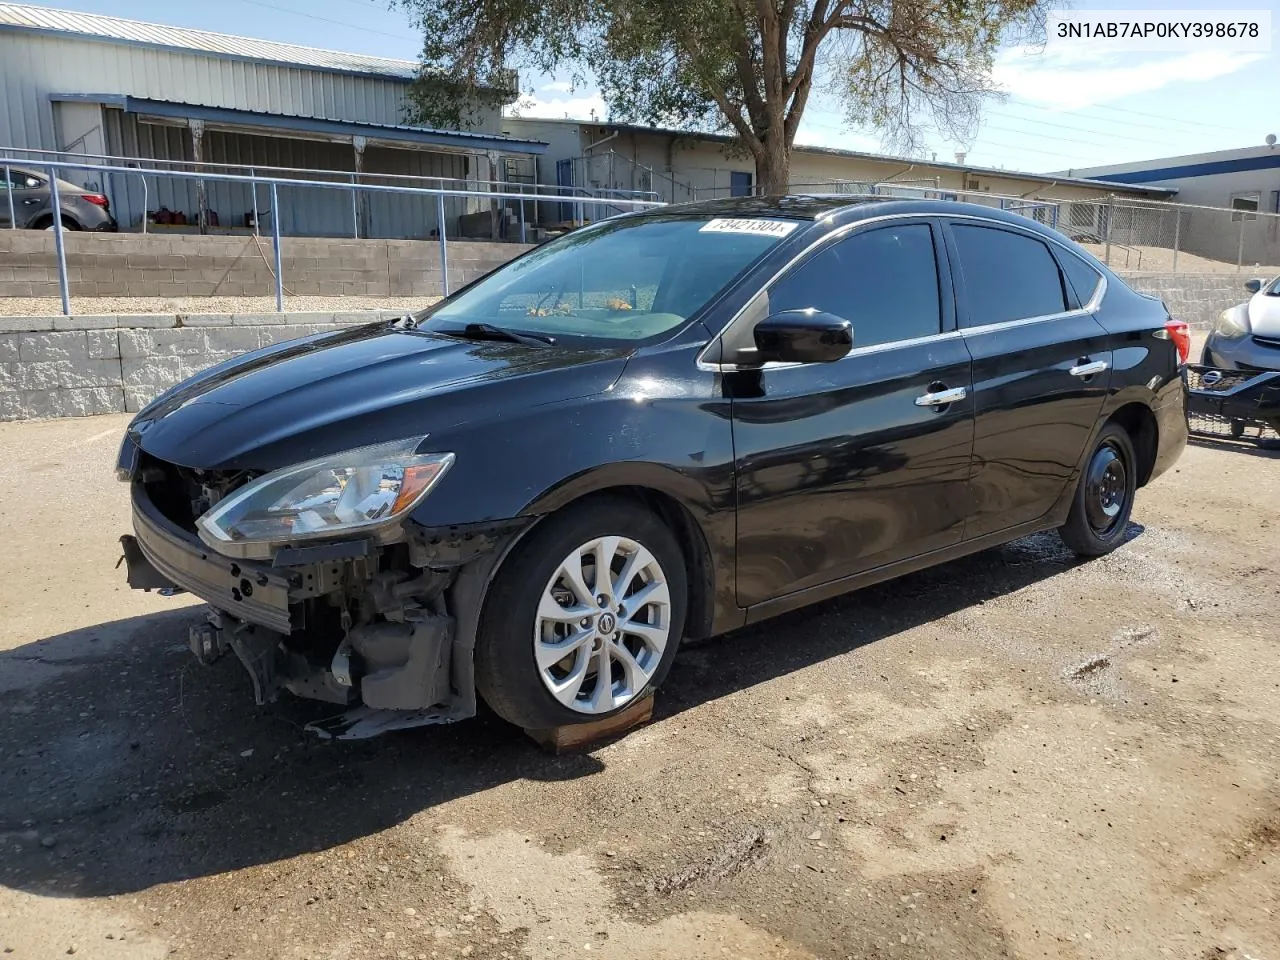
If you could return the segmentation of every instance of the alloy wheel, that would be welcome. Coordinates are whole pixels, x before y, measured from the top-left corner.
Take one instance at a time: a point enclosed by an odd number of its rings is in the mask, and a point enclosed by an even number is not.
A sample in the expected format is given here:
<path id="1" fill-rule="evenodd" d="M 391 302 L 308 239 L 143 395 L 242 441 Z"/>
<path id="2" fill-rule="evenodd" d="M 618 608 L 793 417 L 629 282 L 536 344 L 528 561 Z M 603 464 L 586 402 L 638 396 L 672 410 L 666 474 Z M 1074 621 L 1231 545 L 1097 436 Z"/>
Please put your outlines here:
<path id="1" fill-rule="evenodd" d="M 589 715 L 605 714 L 626 704 L 643 690 L 658 669 L 669 640 L 672 606 L 666 576 L 654 555 L 640 543 L 622 536 L 601 536 L 583 544 L 562 560 L 546 585 L 539 600 L 533 636 L 535 659 L 543 685 L 564 707 Z"/>

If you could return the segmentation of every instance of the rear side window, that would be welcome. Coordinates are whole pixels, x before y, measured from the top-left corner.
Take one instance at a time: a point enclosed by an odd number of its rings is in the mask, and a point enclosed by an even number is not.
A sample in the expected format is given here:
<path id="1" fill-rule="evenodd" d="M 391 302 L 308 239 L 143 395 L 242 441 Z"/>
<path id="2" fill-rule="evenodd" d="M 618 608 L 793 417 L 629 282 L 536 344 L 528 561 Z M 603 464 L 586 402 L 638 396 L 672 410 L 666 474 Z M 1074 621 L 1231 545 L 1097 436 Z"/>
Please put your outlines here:
<path id="1" fill-rule="evenodd" d="M 798 309 L 813 308 L 839 316 L 853 325 L 854 348 L 938 334 L 942 328 L 937 264 L 931 227 L 925 223 L 872 229 L 832 243 L 778 281 L 769 291 L 769 313 Z"/>
<path id="2" fill-rule="evenodd" d="M 962 325 L 971 327 L 1062 313 L 1068 308 L 1058 265 L 1045 243 L 1027 235 L 997 228 L 953 224 L 952 229 L 959 255 L 968 301 L 968 318 Z"/>
<path id="3" fill-rule="evenodd" d="M 1076 297 L 1076 303 L 1072 306 L 1084 306 L 1091 301 L 1101 280 L 1100 274 L 1080 257 L 1063 251 L 1059 257 L 1062 268 Z"/>

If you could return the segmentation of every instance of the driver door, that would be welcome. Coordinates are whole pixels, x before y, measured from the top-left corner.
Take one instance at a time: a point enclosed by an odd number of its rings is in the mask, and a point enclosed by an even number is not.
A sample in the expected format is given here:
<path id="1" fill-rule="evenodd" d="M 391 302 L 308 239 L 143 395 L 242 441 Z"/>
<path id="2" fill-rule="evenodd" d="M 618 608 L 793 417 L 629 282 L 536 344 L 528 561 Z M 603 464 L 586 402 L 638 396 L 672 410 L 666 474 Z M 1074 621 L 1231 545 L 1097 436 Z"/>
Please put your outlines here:
<path id="1" fill-rule="evenodd" d="M 738 601 L 744 608 L 959 543 L 970 507 L 969 478 L 974 432 L 970 355 L 956 330 L 950 279 L 939 226 L 925 218 L 868 226 L 824 245 L 766 289 L 725 338 L 725 361 L 746 353 L 754 321 L 784 310 L 815 308 L 851 321 L 854 347 L 845 358 L 831 363 L 772 364 L 725 374 L 731 402 L 736 464 Z"/>

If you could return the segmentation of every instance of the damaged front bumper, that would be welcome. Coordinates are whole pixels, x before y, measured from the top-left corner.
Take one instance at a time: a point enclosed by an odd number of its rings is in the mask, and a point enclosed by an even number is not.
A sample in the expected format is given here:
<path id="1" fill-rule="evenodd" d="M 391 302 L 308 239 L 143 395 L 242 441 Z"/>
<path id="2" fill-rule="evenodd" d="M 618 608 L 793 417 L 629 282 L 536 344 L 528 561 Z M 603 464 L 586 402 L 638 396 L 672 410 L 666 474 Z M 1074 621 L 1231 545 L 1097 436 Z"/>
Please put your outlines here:
<path id="1" fill-rule="evenodd" d="M 1252 429 L 1259 439 L 1265 439 L 1268 432 L 1280 433 L 1280 370 L 1247 370 L 1219 368 L 1190 363 L 1183 369 L 1188 388 L 1188 420 L 1190 432 L 1205 436 L 1243 438 Z"/>
<path id="2" fill-rule="evenodd" d="M 272 564 L 225 557 L 164 515 L 148 495 L 144 483 L 131 483 L 134 534 L 121 537 L 129 586 L 145 590 L 177 587 L 205 600 L 212 608 L 204 622 L 191 628 L 189 641 L 193 654 L 206 665 L 232 651 L 248 671 L 258 704 L 270 702 L 283 690 L 353 708 L 320 730 L 340 737 L 368 736 L 389 729 L 463 719 L 476 713 L 472 658 L 480 605 L 496 564 L 529 521 L 519 520 L 434 530 L 412 526 L 402 542 L 386 548 L 363 539 L 278 551 Z"/>

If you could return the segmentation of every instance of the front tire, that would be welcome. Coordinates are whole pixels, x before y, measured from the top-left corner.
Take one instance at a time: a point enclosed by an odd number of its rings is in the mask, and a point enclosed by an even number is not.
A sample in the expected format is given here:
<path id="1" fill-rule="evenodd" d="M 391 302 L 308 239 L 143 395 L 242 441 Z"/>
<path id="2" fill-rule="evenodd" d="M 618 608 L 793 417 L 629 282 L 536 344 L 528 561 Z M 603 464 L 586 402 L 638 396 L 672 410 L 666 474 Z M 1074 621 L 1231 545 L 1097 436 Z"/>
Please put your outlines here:
<path id="1" fill-rule="evenodd" d="M 1067 521 L 1058 531 L 1064 543 L 1078 555 L 1084 557 L 1097 557 L 1110 552 L 1124 542 L 1136 492 L 1136 458 L 1132 440 L 1119 424 L 1109 423 L 1103 429 L 1080 477 Z"/>
<path id="2" fill-rule="evenodd" d="M 502 566 L 485 602 L 475 652 L 477 688 L 490 707 L 509 722 L 530 729 L 592 721 L 611 716 L 661 684 L 669 670 L 682 634 L 688 600 L 684 558 L 674 535 L 658 517 L 629 499 L 602 495 L 548 518 L 521 543 Z"/>

